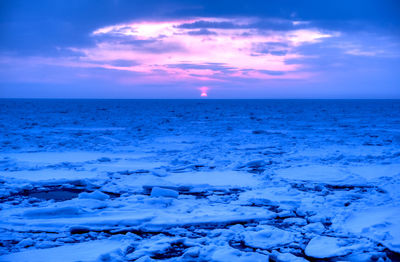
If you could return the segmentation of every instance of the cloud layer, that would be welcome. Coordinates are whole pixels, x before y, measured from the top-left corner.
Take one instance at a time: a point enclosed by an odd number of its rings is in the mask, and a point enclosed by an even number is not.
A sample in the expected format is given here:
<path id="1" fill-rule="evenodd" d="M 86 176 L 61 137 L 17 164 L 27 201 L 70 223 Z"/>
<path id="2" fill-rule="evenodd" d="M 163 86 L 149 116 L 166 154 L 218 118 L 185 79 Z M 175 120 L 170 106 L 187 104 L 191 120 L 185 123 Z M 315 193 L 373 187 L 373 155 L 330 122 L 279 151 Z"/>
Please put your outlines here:
<path id="1" fill-rule="evenodd" d="M 142 73 L 156 81 L 181 80 L 188 79 L 214 81 L 229 81 L 232 77 L 266 79 L 293 79 L 309 77 L 310 73 L 301 71 L 303 65 L 294 63 L 288 64 L 286 60 L 304 57 L 295 51 L 297 47 L 307 44 L 320 42 L 325 39 L 339 34 L 335 32 L 322 32 L 315 28 L 306 29 L 298 28 L 294 22 L 290 22 L 291 26 L 290 30 L 276 30 L 273 26 L 269 28 L 263 23 L 254 19 L 231 19 L 201 18 L 185 21 L 143 22 L 109 26 L 97 29 L 91 34 L 99 40 L 94 48 L 73 49 L 86 55 L 81 59 L 87 63 L 95 63 L 104 68 Z M 135 61 L 134 65 L 123 66 L 114 65 L 116 60 Z M 278 21 L 280 25 L 289 21 Z"/>
<path id="2" fill-rule="evenodd" d="M 400 78 L 395 69 L 399 67 L 400 41 L 397 32 L 398 19 L 392 13 L 396 6 L 394 2 L 378 5 L 374 2 L 363 1 L 363 7 L 355 14 L 349 11 L 356 7 L 356 0 L 351 6 L 338 2 L 329 10 L 317 1 L 306 8 L 290 1 L 286 4 L 271 2 L 255 1 L 250 5 L 235 2 L 220 8 L 224 1 L 216 3 L 205 1 L 200 5 L 192 1 L 147 2 L 141 6 L 137 1 L 105 2 L 95 6 L 88 1 L 54 3 L 43 1 L 42 6 L 23 1 L 4 6 L 0 26 L 4 29 L 0 44 L 0 81 L 2 97 L 16 97 L 22 93 L 28 96 L 49 97 L 57 96 L 88 97 L 144 97 L 195 97 L 207 92 L 210 97 L 222 98 L 275 97 L 387 97 L 400 96 L 399 86 Z M 95 93 L 95 87 L 103 91 Z M 342 11 L 336 10 L 342 4 Z"/>

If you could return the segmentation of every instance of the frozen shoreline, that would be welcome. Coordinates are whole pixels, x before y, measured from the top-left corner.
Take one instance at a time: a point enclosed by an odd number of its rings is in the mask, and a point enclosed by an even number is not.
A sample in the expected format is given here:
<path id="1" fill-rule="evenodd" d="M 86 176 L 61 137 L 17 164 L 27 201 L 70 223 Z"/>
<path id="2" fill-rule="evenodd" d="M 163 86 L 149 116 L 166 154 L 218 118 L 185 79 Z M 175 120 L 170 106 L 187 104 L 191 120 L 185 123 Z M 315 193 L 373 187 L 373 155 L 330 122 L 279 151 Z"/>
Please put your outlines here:
<path id="1" fill-rule="evenodd" d="M 129 260 L 148 261 L 162 259 L 166 261 L 301 261 L 320 259 L 362 261 L 397 261 L 400 251 L 400 138 L 400 101 L 327 101 L 213 101 L 100 101 L 88 103 L 84 101 L 32 101 L 1 101 L 1 124 L 6 133 L 0 135 L 0 213 L 0 261 L 38 261 L 44 257 L 57 261 L 57 255 L 74 253 L 64 261 L 119 261 Z"/>

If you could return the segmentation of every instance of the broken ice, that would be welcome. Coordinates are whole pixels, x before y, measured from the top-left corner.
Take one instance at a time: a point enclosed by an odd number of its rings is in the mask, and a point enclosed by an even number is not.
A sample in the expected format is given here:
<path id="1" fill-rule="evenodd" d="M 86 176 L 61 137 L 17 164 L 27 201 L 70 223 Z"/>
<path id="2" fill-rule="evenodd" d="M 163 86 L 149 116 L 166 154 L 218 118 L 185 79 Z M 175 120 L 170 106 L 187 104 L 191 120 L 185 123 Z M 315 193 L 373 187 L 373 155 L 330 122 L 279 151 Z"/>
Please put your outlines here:
<path id="1" fill-rule="evenodd" d="M 399 261 L 400 240 L 400 101 L 318 101 L 284 100 L 226 101 L 168 100 L 164 101 L 110 100 L 99 101 L 71 100 L 1 100 L 0 169 L 1 218 L 0 225 L 0 261 L 60 261 L 103 261 L 315 261 L 319 259 L 337 261 Z"/>

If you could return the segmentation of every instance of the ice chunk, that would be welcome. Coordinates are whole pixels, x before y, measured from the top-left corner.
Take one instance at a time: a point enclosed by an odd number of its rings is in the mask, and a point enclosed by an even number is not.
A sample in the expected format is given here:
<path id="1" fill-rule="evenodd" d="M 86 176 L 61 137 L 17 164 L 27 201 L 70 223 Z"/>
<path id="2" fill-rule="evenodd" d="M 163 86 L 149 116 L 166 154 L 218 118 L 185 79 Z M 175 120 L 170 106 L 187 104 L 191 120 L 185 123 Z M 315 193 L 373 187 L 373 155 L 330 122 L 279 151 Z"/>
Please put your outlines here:
<path id="1" fill-rule="evenodd" d="M 308 232 L 310 232 L 320 234 L 325 231 L 325 227 L 324 226 L 321 222 L 316 222 L 318 223 L 311 223 L 303 227 L 303 229 L 307 231 Z"/>
<path id="2" fill-rule="evenodd" d="M 303 258 L 299 257 L 298 257 L 290 253 L 282 253 L 275 251 L 273 251 L 271 255 L 272 258 L 273 256 L 274 261 L 281 262 L 306 262 L 309 261 Z"/>
<path id="3" fill-rule="evenodd" d="M 0 172 L 0 177 L 7 178 L 12 178 L 31 181 L 46 181 L 53 182 L 60 181 L 71 180 L 89 178 L 94 178 L 98 176 L 98 174 L 94 172 L 80 170 L 79 172 L 75 170 L 61 169 L 41 169 L 39 170 L 21 170 L 10 172 Z"/>
<path id="4" fill-rule="evenodd" d="M 29 218 L 48 218 L 69 217 L 73 217 L 78 216 L 84 213 L 83 210 L 77 207 L 68 206 L 66 207 L 57 207 L 39 208 L 28 210 L 23 213 L 23 216 Z"/>
<path id="5" fill-rule="evenodd" d="M 400 174 L 400 165 L 398 164 L 384 165 L 373 164 L 375 165 L 367 165 L 353 166 L 349 167 L 349 168 L 353 174 L 354 173 L 364 178 L 369 181 L 373 181 L 383 177 L 392 177 L 399 176 Z"/>
<path id="6" fill-rule="evenodd" d="M 50 262 L 57 262 L 61 260 L 64 262 L 85 261 L 96 261 L 97 258 L 103 254 L 112 252 L 121 248 L 123 248 L 127 245 L 120 241 L 110 240 L 98 240 L 94 241 L 57 247 L 44 249 L 29 250 L 11 254 L 2 256 L 0 256 L 0 261 L 27 262 L 25 261 L 34 262 L 41 262 L 45 261 Z"/>
<path id="7" fill-rule="evenodd" d="M 36 243 L 30 238 L 25 238 L 27 239 L 24 239 L 18 243 L 18 246 L 21 247 L 27 247 L 32 246 Z"/>
<path id="8" fill-rule="evenodd" d="M 329 184 L 340 184 L 340 185 L 344 184 L 348 185 L 361 184 L 365 183 L 364 179 L 358 176 L 351 173 L 346 169 L 342 167 L 338 166 L 314 165 L 308 165 L 310 166 L 294 167 L 276 170 L 275 174 L 278 177 L 290 180 L 305 181 L 315 182 Z"/>
<path id="9" fill-rule="evenodd" d="M 224 262 L 228 261 L 233 262 L 262 262 L 269 261 L 269 260 L 268 256 L 262 254 L 256 253 L 250 253 L 242 252 L 236 249 L 232 248 L 228 246 L 223 246 L 225 247 L 218 247 L 211 257 L 212 261 L 219 262 Z"/>
<path id="10" fill-rule="evenodd" d="M 191 247 L 189 248 L 185 251 L 185 252 L 183 256 L 183 258 L 190 259 L 192 259 L 198 257 L 200 253 L 200 248 L 198 247 Z"/>
<path id="11" fill-rule="evenodd" d="M 310 240 L 308 244 L 305 249 L 305 254 L 308 256 L 316 258 L 320 258 L 320 259 L 346 255 L 350 253 L 351 253 L 351 249 L 345 246 L 341 246 L 341 243 L 339 239 L 331 237 L 321 236 L 317 236 Z"/>
<path id="12" fill-rule="evenodd" d="M 148 256 L 144 256 L 142 257 L 141 257 L 138 259 L 134 261 L 138 262 L 150 262 L 155 261 Z"/>
<path id="13" fill-rule="evenodd" d="M 79 194 L 79 198 L 82 199 L 93 199 L 102 200 L 106 200 L 110 198 L 110 196 L 98 190 L 95 191 L 91 193 L 84 192 Z"/>
<path id="14" fill-rule="evenodd" d="M 289 217 L 291 218 L 285 218 L 283 222 L 288 225 L 292 225 L 295 224 L 293 225 L 303 226 L 307 224 L 307 221 L 305 219 L 301 218 L 293 217 Z"/>
<path id="15" fill-rule="evenodd" d="M 125 258 L 130 261 L 133 260 L 135 261 L 140 258 L 144 256 L 158 257 L 160 259 L 164 258 L 169 255 L 165 254 L 171 251 L 171 253 L 175 252 L 177 254 L 182 255 L 184 251 L 183 249 L 188 248 L 184 243 L 183 239 L 179 238 L 173 238 L 157 235 L 138 243 L 138 245 L 134 244 L 132 250 L 133 252 L 129 253 Z"/>
<path id="16" fill-rule="evenodd" d="M 177 198 L 179 196 L 179 192 L 178 192 L 174 190 L 158 187 L 153 187 L 151 192 L 151 196 L 154 197 L 166 197 Z"/>
<path id="17" fill-rule="evenodd" d="M 371 238 L 384 245 L 391 250 L 396 252 L 400 252 L 400 207 L 391 205 L 389 206 L 373 207 L 362 210 L 358 210 L 358 212 L 353 212 L 343 221 L 339 218 L 334 220 L 333 227 L 334 230 L 354 233 Z"/>
<path id="18" fill-rule="evenodd" d="M 231 187 L 235 186 L 244 187 L 251 187 L 260 185 L 260 180 L 254 176 L 248 173 L 236 171 L 228 170 L 222 171 L 193 172 L 183 173 L 174 173 L 164 178 L 164 180 L 173 183 L 177 185 L 186 185 L 184 186 L 193 185 L 199 185 L 222 186 Z"/>
<path id="19" fill-rule="evenodd" d="M 265 225 L 267 226 L 263 226 L 263 229 L 257 232 L 244 232 L 244 240 L 247 245 L 252 247 L 257 248 L 267 249 L 275 246 L 284 245 L 290 243 L 295 239 L 293 233 L 279 229 L 275 227 Z"/>

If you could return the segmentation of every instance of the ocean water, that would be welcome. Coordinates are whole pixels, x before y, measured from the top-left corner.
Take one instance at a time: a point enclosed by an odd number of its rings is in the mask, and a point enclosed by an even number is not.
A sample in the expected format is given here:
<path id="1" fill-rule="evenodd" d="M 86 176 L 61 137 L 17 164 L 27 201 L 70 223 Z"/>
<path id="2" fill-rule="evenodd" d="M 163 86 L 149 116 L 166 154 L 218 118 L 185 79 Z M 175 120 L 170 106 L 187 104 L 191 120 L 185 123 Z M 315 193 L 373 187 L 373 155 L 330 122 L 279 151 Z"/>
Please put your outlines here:
<path id="1" fill-rule="evenodd" d="M 400 249 L 400 142 L 400 100 L 72 100 L 64 99 L 22 100 L 2 99 L 0 103 L 0 255 L 0 261 L 48 261 L 57 261 L 61 253 L 65 261 L 131 261 L 139 259 L 174 261 L 303 261 L 319 259 L 361 261 L 398 261 Z"/>

